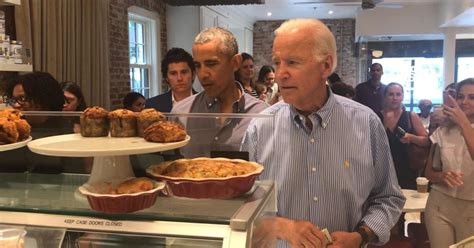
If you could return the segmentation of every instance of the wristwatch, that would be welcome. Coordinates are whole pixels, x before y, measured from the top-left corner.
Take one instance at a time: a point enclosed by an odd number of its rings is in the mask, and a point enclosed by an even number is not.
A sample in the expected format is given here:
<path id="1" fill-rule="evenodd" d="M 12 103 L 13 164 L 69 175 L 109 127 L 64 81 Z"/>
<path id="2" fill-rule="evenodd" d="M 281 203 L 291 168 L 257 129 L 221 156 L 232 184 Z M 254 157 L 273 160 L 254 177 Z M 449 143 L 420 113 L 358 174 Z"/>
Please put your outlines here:
<path id="1" fill-rule="evenodd" d="M 365 248 L 368 243 L 369 243 L 370 239 L 369 234 L 366 229 L 361 226 L 359 226 L 358 228 L 357 226 L 356 232 L 361 236 L 362 240 L 361 245 L 360 243 L 360 248 Z"/>

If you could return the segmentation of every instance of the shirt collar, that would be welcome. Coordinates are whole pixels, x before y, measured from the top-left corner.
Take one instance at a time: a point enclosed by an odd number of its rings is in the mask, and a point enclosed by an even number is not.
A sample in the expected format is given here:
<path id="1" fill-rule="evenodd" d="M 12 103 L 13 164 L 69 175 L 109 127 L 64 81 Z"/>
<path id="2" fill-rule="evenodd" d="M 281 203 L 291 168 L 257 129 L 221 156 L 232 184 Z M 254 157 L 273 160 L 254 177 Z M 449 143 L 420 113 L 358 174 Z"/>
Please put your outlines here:
<path id="1" fill-rule="evenodd" d="M 323 106 L 323 107 L 318 110 L 311 113 L 308 117 L 311 118 L 315 118 L 322 128 L 325 129 L 329 123 L 335 107 L 337 103 L 337 100 L 332 92 L 329 88 L 327 88 L 328 92 L 328 99 L 324 105 Z M 294 106 L 290 105 L 290 114 L 291 118 L 295 121 L 297 125 L 302 125 L 305 117 L 298 112 Z"/>
<path id="2" fill-rule="evenodd" d="M 233 112 L 235 113 L 239 113 L 243 111 L 245 106 L 245 101 L 244 94 L 245 96 L 244 90 L 242 86 L 238 81 L 234 81 L 241 94 L 240 98 L 236 101 L 234 102 L 233 107 Z M 207 97 L 207 94 L 205 98 L 205 103 L 208 109 L 210 109 L 218 106 L 217 104 L 221 103 L 220 102 L 218 98 L 215 98 Z"/>
<path id="3" fill-rule="evenodd" d="M 174 95 L 173 91 L 169 90 L 171 91 L 172 101 L 172 106 L 174 106 L 177 102 L 174 97 Z M 194 95 L 193 94 L 193 92 L 191 88 L 190 96 Z"/>

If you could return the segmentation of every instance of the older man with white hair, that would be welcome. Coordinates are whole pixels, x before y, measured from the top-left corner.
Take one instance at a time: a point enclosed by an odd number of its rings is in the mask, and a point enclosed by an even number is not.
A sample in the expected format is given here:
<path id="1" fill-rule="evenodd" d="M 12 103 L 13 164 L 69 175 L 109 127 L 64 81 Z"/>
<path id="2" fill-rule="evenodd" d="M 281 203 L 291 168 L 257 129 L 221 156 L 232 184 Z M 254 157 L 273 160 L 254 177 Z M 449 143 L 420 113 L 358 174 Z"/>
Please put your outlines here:
<path id="1" fill-rule="evenodd" d="M 326 83 L 327 78 L 335 69 L 337 62 L 335 37 L 321 21 L 309 19 L 297 19 L 284 22 L 275 32 L 272 58 L 276 68 L 276 76 L 284 102 L 279 102 L 262 112 L 276 115 L 274 120 L 256 119 L 250 124 L 243 142 L 242 150 L 249 151 L 251 159 L 266 166 L 261 178 L 275 180 L 277 184 L 278 210 L 277 215 L 263 220 L 255 232 L 255 246 L 260 247 L 272 242 L 272 238 L 285 241 L 292 247 L 326 247 L 328 240 L 319 228 L 328 228 L 333 242 L 328 247 L 359 247 L 368 243 L 381 244 L 388 242 L 391 229 L 398 220 L 405 200 L 399 188 L 385 131 L 378 116 L 368 108 L 351 100 L 333 94 Z M 274 145 L 271 150 L 267 145 L 270 141 Z M 286 246 L 282 241 L 278 246 Z"/>

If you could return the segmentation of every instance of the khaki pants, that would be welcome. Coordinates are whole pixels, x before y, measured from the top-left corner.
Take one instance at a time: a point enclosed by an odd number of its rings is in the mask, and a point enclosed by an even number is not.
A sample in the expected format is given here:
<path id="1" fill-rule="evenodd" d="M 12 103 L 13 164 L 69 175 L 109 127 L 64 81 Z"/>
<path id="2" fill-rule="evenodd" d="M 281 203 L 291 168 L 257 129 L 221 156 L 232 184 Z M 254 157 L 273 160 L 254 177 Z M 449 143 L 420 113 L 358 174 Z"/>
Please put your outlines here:
<path id="1" fill-rule="evenodd" d="M 431 248 L 445 248 L 466 238 L 474 235 L 474 201 L 461 200 L 444 194 L 436 190 L 432 190 L 429 196 L 425 212 L 425 218 L 427 230 L 431 246 Z"/>

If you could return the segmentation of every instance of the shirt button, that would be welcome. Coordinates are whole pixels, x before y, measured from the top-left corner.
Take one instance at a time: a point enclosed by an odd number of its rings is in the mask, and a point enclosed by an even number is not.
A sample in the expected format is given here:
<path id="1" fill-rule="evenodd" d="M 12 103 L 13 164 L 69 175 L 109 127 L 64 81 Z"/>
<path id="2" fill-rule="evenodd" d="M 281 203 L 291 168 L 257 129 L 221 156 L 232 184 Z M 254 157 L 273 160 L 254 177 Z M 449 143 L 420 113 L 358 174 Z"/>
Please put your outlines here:
<path id="1" fill-rule="evenodd" d="M 315 172 L 316 170 L 316 168 L 314 166 L 311 170 L 311 171 Z"/>
<path id="2" fill-rule="evenodd" d="M 218 139 L 217 135 L 214 139 L 216 142 Z"/>
<path id="3" fill-rule="evenodd" d="M 314 197 L 313 199 L 314 201 L 318 201 L 318 197 Z"/>
<path id="4" fill-rule="evenodd" d="M 310 142 L 313 143 L 316 141 L 312 138 L 311 140 L 310 138 Z"/>

